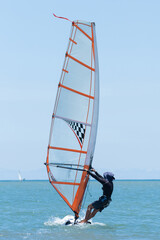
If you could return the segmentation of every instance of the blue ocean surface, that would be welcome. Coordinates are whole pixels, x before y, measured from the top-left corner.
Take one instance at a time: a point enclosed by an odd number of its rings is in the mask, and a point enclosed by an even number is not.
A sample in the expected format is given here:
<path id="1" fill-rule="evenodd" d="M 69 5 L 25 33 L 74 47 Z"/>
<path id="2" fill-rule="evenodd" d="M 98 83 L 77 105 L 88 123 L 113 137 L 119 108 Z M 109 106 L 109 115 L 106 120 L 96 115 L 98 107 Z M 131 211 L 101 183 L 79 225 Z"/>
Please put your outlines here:
<path id="1" fill-rule="evenodd" d="M 160 180 L 154 181 L 151 180 L 147 181 L 118 181 L 114 181 L 114 190 L 110 206 L 100 213 L 98 213 L 92 221 L 92 224 L 84 224 L 65 226 L 64 224 L 66 220 L 73 217 L 73 213 L 70 209 L 53 188 L 48 181 L 26 181 L 22 182 L 14 181 L 0 181 L 0 239 L 13 239 L 17 240 L 22 239 L 35 239 L 39 240 L 44 239 L 48 240 L 52 239 L 71 240 L 95 239 L 120 240 L 156 240 L 160 239 Z M 80 214 L 80 218 L 83 219 L 88 204 L 98 199 L 102 195 L 101 185 L 95 181 L 90 181 L 87 195 Z"/>

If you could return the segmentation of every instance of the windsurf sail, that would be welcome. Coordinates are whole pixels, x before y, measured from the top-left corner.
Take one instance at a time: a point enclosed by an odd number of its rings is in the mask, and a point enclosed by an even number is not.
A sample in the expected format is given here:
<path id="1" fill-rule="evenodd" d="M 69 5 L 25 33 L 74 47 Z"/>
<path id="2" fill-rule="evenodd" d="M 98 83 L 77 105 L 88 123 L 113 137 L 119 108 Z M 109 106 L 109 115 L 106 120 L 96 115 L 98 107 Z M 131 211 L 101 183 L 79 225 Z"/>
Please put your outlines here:
<path id="1" fill-rule="evenodd" d="M 20 172 L 21 171 L 18 171 L 18 175 L 19 181 L 24 181 L 25 179 L 26 178 L 22 178 L 22 176 Z"/>
<path id="2" fill-rule="evenodd" d="M 95 27 L 95 23 L 79 21 L 74 21 L 72 24 L 68 47 L 65 56 L 65 58 L 59 83 L 52 118 L 49 141 L 47 154 L 46 165 L 49 180 L 52 185 L 59 194 L 72 210 L 75 214 L 76 217 L 78 217 L 81 207 L 86 187 L 89 179 L 89 174 L 84 170 L 89 170 L 92 163 L 96 139 L 98 119 L 99 103 L 99 85 L 98 62 Z"/>

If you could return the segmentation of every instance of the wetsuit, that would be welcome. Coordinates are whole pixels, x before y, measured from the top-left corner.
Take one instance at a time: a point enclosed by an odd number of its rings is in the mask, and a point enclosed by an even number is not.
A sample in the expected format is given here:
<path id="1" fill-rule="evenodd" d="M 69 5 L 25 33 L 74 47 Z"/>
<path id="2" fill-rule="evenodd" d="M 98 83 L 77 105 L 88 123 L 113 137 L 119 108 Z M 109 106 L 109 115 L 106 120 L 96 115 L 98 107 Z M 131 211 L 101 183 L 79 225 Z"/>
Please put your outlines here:
<path id="1" fill-rule="evenodd" d="M 102 189 L 103 191 L 103 195 L 99 198 L 100 199 L 92 203 L 92 205 L 95 209 L 99 209 L 100 211 L 100 212 L 106 207 L 107 207 L 112 200 L 111 201 L 111 197 L 113 190 L 113 184 L 112 180 L 108 181 L 110 180 L 106 179 L 96 172 L 95 173 L 95 174 L 89 171 L 88 170 L 89 175 L 90 175 L 95 179 L 101 183 L 103 185 Z"/>

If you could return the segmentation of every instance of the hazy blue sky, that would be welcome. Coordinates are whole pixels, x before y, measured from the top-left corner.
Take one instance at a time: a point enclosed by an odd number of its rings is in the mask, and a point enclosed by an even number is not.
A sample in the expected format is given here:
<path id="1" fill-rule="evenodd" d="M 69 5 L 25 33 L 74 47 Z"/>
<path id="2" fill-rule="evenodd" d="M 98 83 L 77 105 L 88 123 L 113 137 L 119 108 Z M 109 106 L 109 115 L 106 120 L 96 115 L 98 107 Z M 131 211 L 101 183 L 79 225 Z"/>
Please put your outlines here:
<path id="1" fill-rule="evenodd" d="M 34 0 L 5 0 L 0 3 L 0 179 L 17 179 L 18 169 L 28 179 L 47 178 L 46 170 L 43 164 L 45 162 L 53 107 L 58 84 L 70 33 L 71 23 L 67 21 L 59 20 L 53 17 L 52 13 L 74 20 L 94 21 L 96 25 L 100 74 L 100 109 L 98 134 L 93 165 L 101 172 L 108 170 L 113 171 L 117 178 L 160 178 L 160 0 L 150 0 L 90 0 L 72 1 L 50 0 L 46 1 Z"/>

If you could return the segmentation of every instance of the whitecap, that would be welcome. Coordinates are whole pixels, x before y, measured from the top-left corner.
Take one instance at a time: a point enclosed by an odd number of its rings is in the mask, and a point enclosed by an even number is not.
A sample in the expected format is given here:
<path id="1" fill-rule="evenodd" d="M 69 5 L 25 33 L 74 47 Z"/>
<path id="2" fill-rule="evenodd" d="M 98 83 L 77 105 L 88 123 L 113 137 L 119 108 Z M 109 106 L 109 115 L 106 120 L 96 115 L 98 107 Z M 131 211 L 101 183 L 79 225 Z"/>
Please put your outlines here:
<path id="1" fill-rule="evenodd" d="M 74 225 L 74 222 L 75 219 L 73 215 L 68 215 L 62 218 L 58 217 L 53 217 L 53 216 L 49 218 L 50 219 L 46 222 L 44 222 L 44 225 L 48 226 L 52 226 L 65 225 L 66 222 L 69 221 L 71 222 L 71 224 L 67 226 L 72 226 L 72 225 L 76 226 L 77 227 L 82 227 L 97 226 L 106 226 L 106 224 L 99 222 L 93 222 L 92 219 L 90 220 L 91 224 L 80 223 L 81 220 L 85 218 L 84 217 L 80 217 L 77 222 L 77 223 L 79 223 Z"/>
<path id="2" fill-rule="evenodd" d="M 70 223 L 74 223 L 74 216 L 70 215 L 68 215 L 63 218 L 56 217 L 52 217 L 46 222 L 44 222 L 44 225 L 48 226 L 52 226 L 57 225 L 55 226 L 60 225 L 65 225 L 65 223 L 69 220 L 72 222 Z"/>

